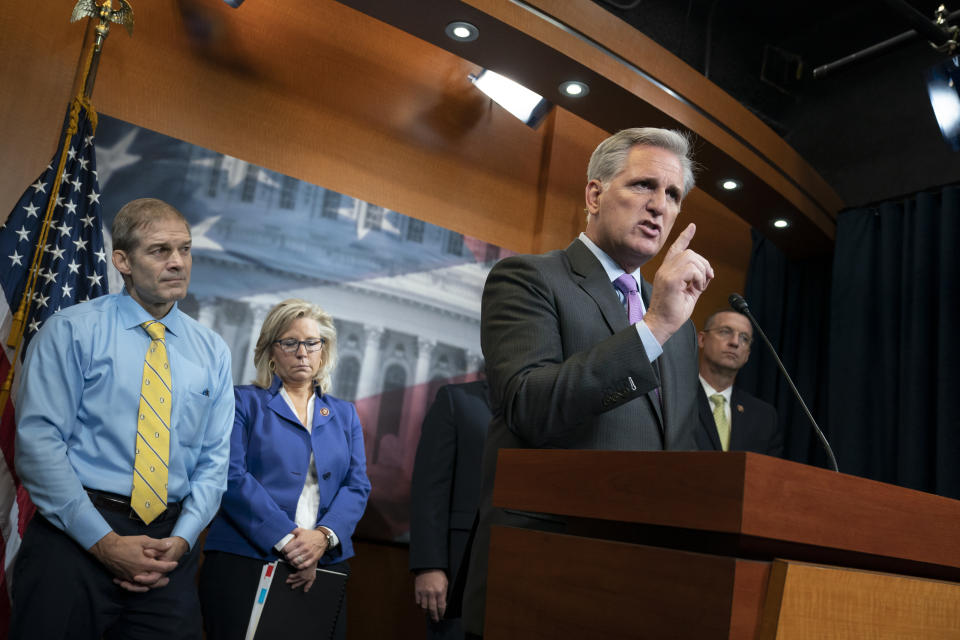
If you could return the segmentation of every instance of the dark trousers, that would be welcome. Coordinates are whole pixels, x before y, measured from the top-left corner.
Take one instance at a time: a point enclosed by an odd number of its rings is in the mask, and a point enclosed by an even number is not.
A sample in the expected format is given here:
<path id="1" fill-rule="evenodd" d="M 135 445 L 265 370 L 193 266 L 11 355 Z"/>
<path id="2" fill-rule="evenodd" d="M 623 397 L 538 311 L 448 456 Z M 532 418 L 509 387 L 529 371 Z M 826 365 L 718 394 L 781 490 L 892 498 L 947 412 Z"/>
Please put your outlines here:
<path id="1" fill-rule="evenodd" d="M 193 549 L 181 557 L 178 567 L 168 575 L 170 581 L 166 586 L 143 593 L 130 592 L 113 583 L 114 576 L 90 553 L 37 512 L 27 527 L 14 568 L 10 636 L 11 640 L 100 640 L 199 640 L 201 636 L 200 610 L 195 581 L 199 551 Z M 176 514 L 164 514 L 148 526 L 123 511 L 97 507 L 117 535 L 147 535 L 158 539 L 169 537 L 176 521 Z"/>
<path id="2" fill-rule="evenodd" d="M 464 640 L 465 636 L 462 627 L 462 622 L 461 618 L 442 619 L 438 622 L 434 622 L 428 618 L 426 623 L 427 627 L 426 636 L 427 640 Z"/>
<path id="3" fill-rule="evenodd" d="M 207 640 L 242 640 L 245 636 L 253 603 L 260 581 L 264 561 L 221 551 L 207 551 L 205 555 L 199 578 L 199 589 L 203 615 L 203 622 Z M 344 594 L 333 636 L 337 640 L 346 640 L 346 594 Z M 321 567 L 349 574 L 349 567 L 345 561 Z M 312 611 L 306 610 L 302 615 L 309 616 Z M 313 589 L 319 588 L 315 583 Z"/>

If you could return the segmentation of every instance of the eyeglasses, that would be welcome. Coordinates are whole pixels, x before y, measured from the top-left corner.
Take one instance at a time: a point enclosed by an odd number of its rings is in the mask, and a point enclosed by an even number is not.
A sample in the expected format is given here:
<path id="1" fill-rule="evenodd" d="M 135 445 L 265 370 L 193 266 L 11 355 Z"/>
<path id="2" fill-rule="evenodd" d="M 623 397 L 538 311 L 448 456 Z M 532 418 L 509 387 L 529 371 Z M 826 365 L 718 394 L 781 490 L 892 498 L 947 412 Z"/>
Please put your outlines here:
<path id="1" fill-rule="evenodd" d="M 284 353 L 292 354 L 296 353 L 302 344 L 309 354 L 320 350 L 325 343 L 325 339 L 310 339 L 301 341 L 291 338 L 286 339 L 276 340 L 273 343 L 278 345 Z"/>
<path id="2" fill-rule="evenodd" d="M 731 339 L 737 332 L 729 326 L 721 326 L 714 328 L 702 330 L 706 333 L 709 332 L 716 332 L 722 339 L 727 340 Z M 752 339 L 750 335 L 744 332 L 739 332 L 738 336 L 740 343 L 746 346 L 750 346 Z"/>

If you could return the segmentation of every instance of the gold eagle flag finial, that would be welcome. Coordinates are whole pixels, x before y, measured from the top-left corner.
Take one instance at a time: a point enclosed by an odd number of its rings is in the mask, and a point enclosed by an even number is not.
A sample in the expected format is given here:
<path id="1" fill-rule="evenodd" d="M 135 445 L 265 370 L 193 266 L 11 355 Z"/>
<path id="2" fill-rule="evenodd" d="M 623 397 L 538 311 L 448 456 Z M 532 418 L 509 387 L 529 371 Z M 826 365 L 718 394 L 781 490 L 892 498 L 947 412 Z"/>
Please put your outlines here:
<path id="1" fill-rule="evenodd" d="M 103 0 L 99 6 L 95 0 L 78 0 L 71 15 L 71 22 L 75 22 L 83 18 L 100 18 L 100 23 L 97 27 L 98 36 L 104 39 L 109 31 L 109 23 L 122 24 L 126 29 L 128 34 L 132 36 L 134 24 L 134 16 L 132 7 L 127 0 Z M 114 10 L 114 6 L 119 7 Z"/>

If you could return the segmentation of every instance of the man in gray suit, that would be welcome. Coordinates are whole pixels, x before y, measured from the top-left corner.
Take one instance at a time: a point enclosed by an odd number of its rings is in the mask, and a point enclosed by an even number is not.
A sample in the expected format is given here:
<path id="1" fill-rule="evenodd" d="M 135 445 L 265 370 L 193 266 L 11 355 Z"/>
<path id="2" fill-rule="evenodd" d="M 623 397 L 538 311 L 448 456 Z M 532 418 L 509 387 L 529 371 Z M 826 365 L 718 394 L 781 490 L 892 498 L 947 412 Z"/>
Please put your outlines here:
<path id="1" fill-rule="evenodd" d="M 500 524 L 564 531 L 564 521 L 496 510 L 490 503 L 498 448 L 555 448 L 637 450 L 696 449 L 693 433 L 697 422 L 697 342 L 690 316 L 697 300 L 714 275 L 708 261 L 688 248 L 696 229 L 691 223 L 669 247 L 652 285 L 643 280 L 639 269 L 662 249 L 680 210 L 681 201 L 694 185 L 688 139 L 674 131 L 637 127 L 619 132 L 598 145 L 588 165 L 585 198 L 587 218 L 586 230 L 564 250 L 505 258 L 490 271 L 482 297 L 481 342 L 486 363 L 494 416 L 486 439 L 480 521 L 472 551 L 463 604 L 464 628 L 470 636 L 483 635 L 487 561 L 491 525 Z"/>

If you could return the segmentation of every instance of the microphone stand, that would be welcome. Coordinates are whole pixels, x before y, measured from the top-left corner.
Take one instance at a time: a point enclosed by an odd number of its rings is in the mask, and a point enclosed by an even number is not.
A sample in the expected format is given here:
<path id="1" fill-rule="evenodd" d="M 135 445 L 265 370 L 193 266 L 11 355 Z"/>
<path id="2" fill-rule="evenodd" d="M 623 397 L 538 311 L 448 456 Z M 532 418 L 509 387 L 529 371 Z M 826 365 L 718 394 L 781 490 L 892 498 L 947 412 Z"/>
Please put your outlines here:
<path id="1" fill-rule="evenodd" d="M 750 311 L 745 299 L 738 294 L 734 293 L 729 296 L 728 300 L 733 309 L 747 316 L 769 349 L 794 395 L 799 402 L 827 454 L 830 466 L 833 471 L 839 471 L 833 451 L 825 436 L 819 427 L 781 361 L 775 349 Z"/>

